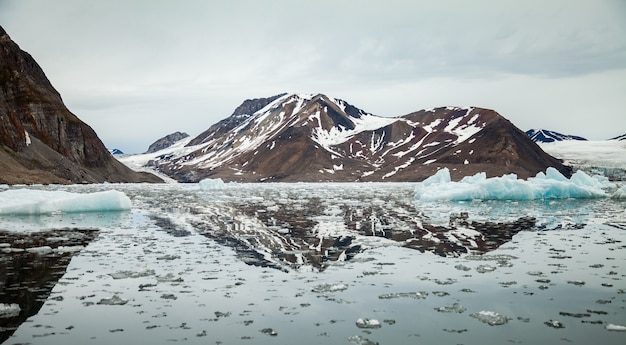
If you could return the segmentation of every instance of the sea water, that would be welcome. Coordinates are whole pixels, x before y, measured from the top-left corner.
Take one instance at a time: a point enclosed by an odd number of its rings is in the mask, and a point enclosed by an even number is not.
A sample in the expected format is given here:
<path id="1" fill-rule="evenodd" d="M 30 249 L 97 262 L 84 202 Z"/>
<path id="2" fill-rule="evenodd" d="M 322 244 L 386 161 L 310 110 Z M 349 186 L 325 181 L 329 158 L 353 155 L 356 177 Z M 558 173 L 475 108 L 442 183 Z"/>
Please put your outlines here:
<path id="1" fill-rule="evenodd" d="M 11 260 L 11 249 L 36 234 L 55 229 L 54 235 L 46 235 L 44 240 L 58 241 L 75 229 L 99 229 L 98 235 L 88 243 L 72 245 L 76 249 L 65 270 L 56 277 L 40 309 L 21 324 L 5 344 L 134 344 L 138 343 L 233 344 L 426 344 L 579 343 L 623 344 L 626 339 L 626 271 L 626 202 L 617 198 L 509 201 L 421 201 L 414 198 L 414 183 L 297 183 L 293 184 L 227 184 L 218 188 L 202 189 L 198 184 L 38 186 L 32 189 L 86 193 L 114 190 L 123 192 L 133 203 L 130 211 L 114 212 L 60 213 L 41 215 L 0 216 L 0 228 L 17 238 L 0 246 L 4 260 Z M 58 255 L 59 249 L 29 253 L 29 258 Z M 15 312 L 15 305 L 6 301 L 1 305 Z"/>

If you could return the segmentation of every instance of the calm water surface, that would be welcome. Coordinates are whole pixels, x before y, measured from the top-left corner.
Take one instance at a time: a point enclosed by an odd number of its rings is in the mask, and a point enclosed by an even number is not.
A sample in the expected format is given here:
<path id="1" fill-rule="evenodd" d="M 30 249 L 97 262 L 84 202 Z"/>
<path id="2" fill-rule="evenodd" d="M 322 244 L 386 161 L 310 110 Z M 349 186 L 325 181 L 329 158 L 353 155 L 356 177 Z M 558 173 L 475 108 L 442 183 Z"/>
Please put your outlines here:
<path id="1" fill-rule="evenodd" d="M 461 202 L 415 203 L 412 184 L 259 184 L 229 185 L 219 190 L 200 190 L 197 185 L 103 185 L 38 187 L 83 192 L 113 189 L 125 192 L 133 202 L 133 211 L 123 212 L 0 218 L 0 229 L 6 232 L 0 244 L 2 263 L 16 271 L 29 271 L 14 265 L 36 266 L 49 279 L 33 289 L 32 276 L 15 283 L 15 275 L 5 270 L 0 283 L 0 303 L 18 303 L 26 314 L 26 304 L 16 297 L 20 291 L 38 290 L 43 305 L 19 325 L 18 316 L 0 317 L 0 325 L 7 333 L 20 326 L 5 344 L 135 344 L 139 343 L 238 344 L 428 344 L 577 343 L 625 344 L 626 315 L 626 202 L 613 200 L 569 200 L 518 202 Z M 9 248 L 59 247 L 53 243 L 72 242 L 74 250 L 15 254 Z M 99 229 L 96 236 L 78 243 L 72 232 L 92 234 L 82 229 Z M 54 259 L 55 264 L 32 264 Z M 42 240 L 28 242 L 37 233 Z"/>

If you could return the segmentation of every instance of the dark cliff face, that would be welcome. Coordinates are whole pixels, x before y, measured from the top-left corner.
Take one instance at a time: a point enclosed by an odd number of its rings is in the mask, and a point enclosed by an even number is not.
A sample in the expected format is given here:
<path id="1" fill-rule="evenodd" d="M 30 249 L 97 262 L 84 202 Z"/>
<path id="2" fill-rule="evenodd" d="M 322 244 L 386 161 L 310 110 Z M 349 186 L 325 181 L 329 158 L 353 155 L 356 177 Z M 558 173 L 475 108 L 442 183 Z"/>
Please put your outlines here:
<path id="1" fill-rule="evenodd" d="M 113 158 L 92 128 L 83 122 L 66 108 L 59 94 L 54 88 L 41 68 L 30 55 L 19 48 L 2 28 L 0 29 L 0 165 L 3 169 L 0 175 L 0 183 L 44 183 L 121 182 L 156 182 L 160 180 L 152 175 L 135 173 Z"/>

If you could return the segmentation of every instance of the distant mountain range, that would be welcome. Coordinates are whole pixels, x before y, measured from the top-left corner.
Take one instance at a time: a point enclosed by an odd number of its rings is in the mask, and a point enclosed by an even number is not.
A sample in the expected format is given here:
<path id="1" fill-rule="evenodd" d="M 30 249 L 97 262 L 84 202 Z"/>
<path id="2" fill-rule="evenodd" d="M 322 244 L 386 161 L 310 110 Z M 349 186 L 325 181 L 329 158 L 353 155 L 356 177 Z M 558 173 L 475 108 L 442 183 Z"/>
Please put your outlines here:
<path id="1" fill-rule="evenodd" d="M 118 149 L 109 149 L 109 152 L 114 155 L 120 155 L 124 154 L 124 152 Z"/>
<path id="2" fill-rule="evenodd" d="M 154 153 L 150 163 L 158 170 L 181 182 L 196 182 L 205 178 L 220 178 L 230 181 L 417 181 L 430 176 L 443 167 L 448 167 L 455 179 L 483 171 L 492 177 L 514 172 L 523 179 L 532 176 L 552 165 L 568 177 L 572 170 L 543 151 L 523 132 L 493 110 L 471 107 L 445 107 L 422 110 L 404 116 L 389 118 L 372 115 L 342 100 L 320 94 L 282 94 L 271 97 L 246 100 L 231 115 L 185 143 Z"/>
<path id="3" fill-rule="evenodd" d="M 29 54 L 21 50 L 17 44 L 13 42 L 7 33 L 0 26 L 0 184 L 63 183 L 134 182 L 161 182 L 159 178 L 151 174 L 135 172 L 115 159 L 97 136 L 94 130 L 69 111 L 41 68 Z"/>
<path id="4" fill-rule="evenodd" d="M 543 129 L 531 129 L 527 131 L 526 130 L 526 134 L 535 142 L 547 143 L 556 141 L 573 140 L 587 140 L 587 139 L 579 136 L 562 134 L 557 132 Z"/>
<path id="5" fill-rule="evenodd" d="M 625 134 L 609 139 L 612 140 L 617 140 L 621 141 L 622 140 L 626 140 L 626 134 Z"/>

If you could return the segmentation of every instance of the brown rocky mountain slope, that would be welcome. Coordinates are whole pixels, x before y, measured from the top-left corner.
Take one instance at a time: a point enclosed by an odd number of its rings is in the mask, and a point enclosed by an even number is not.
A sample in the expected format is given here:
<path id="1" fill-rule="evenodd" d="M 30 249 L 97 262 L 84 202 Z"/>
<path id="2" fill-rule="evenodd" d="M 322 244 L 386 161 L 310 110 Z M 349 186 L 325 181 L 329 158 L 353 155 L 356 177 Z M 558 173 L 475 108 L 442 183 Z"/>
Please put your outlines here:
<path id="1" fill-rule="evenodd" d="M 83 122 L 66 108 L 59 94 L 54 88 L 40 67 L 30 55 L 19 48 L 0 26 L 0 183 L 10 184 L 25 183 L 82 183 L 115 182 L 161 182 L 159 178 L 150 174 L 134 172 L 118 161 L 110 154 L 92 128 Z"/>
<path id="2" fill-rule="evenodd" d="M 365 112 L 341 100 L 319 94 L 283 94 L 272 97 L 245 101 L 231 116 L 217 123 L 182 147 L 160 152 L 150 161 L 157 169 L 182 182 L 195 182 L 205 178 L 221 178 L 227 181 L 419 181 L 448 166 L 454 179 L 484 171 L 491 177 L 515 172 L 520 178 L 527 178 L 552 166 L 567 176 L 571 175 L 571 169 L 543 151 L 519 129 L 493 110 L 470 107 L 446 107 L 424 110 L 394 118 L 379 117 Z"/>

